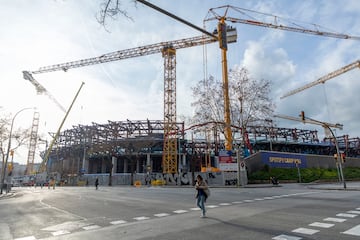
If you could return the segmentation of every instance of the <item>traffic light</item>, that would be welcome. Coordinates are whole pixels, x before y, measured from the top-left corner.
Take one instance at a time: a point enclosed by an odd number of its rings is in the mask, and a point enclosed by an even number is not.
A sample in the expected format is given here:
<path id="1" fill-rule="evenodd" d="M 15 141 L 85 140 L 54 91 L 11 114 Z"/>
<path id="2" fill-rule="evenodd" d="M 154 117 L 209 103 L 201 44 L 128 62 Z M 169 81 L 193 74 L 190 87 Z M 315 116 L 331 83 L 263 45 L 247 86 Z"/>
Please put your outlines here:
<path id="1" fill-rule="evenodd" d="M 13 168 L 13 164 L 11 163 L 9 163 L 7 168 L 8 170 L 8 176 L 11 176 L 12 174 Z"/>
<path id="2" fill-rule="evenodd" d="M 10 156 L 13 157 L 14 155 L 14 150 L 10 150 Z"/>
<path id="3" fill-rule="evenodd" d="M 305 115 L 304 111 L 301 111 L 300 116 L 302 121 L 305 121 Z"/>

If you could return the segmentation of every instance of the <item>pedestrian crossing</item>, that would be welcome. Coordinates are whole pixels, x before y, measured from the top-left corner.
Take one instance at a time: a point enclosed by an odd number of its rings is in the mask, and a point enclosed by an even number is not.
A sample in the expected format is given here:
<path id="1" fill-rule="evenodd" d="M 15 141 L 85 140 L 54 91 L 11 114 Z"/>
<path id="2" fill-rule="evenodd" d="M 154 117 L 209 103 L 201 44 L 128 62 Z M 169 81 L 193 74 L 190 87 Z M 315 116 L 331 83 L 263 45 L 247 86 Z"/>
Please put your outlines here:
<path id="1" fill-rule="evenodd" d="M 349 219 L 357 218 L 360 214 L 360 208 L 356 208 L 355 210 L 350 210 L 346 212 L 338 213 L 333 217 L 329 217 L 325 218 L 320 222 L 314 222 L 309 224 L 305 227 L 301 227 L 291 230 L 292 235 L 283 234 L 273 237 L 272 240 L 300 240 L 304 238 L 301 236 L 308 236 L 316 234 L 320 232 L 324 229 L 329 229 L 339 224 L 346 222 Z M 343 234 L 355 236 L 360 236 L 360 225 L 357 225 L 340 233 Z"/>
<path id="2" fill-rule="evenodd" d="M 147 221 L 158 218 L 163 218 L 180 214 L 185 214 L 191 212 L 198 211 L 201 209 L 197 208 L 179 209 L 168 212 L 155 213 L 151 216 L 136 216 L 129 219 L 115 219 L 106 223 L 100 224 L 88 221 L 68 222 L 45 228 L 36 236 L 27 236 L 16 238 L 13 240 L 38 240 L 52 236 L 57 236 L 66 235 L 81 231 L 87 231 L 99 229 L 114 225 L 124 225 L 136 222 Z M 339 224 L 356 217 L 360 216 L 360 207 L 346 212 L 339 213 L 332 217 L 324 218 L 322 221 L 310 223 L 307 227 L 299 227 L 290 231 L 291 234 L 287 233 L 281 234 L 270 239 L 273 240 L 299 240 L 303 239 L 303 236 L 308 236 L 316 234 L 322 230 L 331 228 L 337 224 Z M 247 199 L 239 201 L 227 202 L 223 202 L 206 206 L 207 209 L 212 209 L 229 206 L 244 204 L 251 204 L 260 201 L 268 201 L 295 196 L 313 194 L 317 192 L 304 192 L 298 193 L 269 196 L 261 198 Z M 349 235 L 360 236 L 360 225 L 357 225 L 340 233 Z"/>

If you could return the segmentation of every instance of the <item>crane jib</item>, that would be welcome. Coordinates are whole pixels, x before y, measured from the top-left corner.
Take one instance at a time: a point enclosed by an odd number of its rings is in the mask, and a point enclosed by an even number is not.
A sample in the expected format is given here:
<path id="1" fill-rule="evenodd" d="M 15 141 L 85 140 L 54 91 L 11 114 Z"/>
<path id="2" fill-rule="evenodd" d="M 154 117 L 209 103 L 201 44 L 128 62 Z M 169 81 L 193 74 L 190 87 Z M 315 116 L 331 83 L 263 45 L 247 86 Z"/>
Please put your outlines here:
<path id="1" fill-rule="evenodd" d="M 67 71 L 68 69 L 80 67 L 121 60 L 136 57 L 144 56 L 153 54 L 160 53 L 164 47 L 168 47 L 170 46 L 175 49 L 178 49 L 192 47 L 212 43 L 218 40 L 208 36 L 199 36 L 195 37 L 172 41 L 163 42 L 155 44 L 127 49 L 113 52 L 101 55 L 101 56 L 85 59 L 69 62 L 42 67 L 37 70 L 31 72 L 32 74 L 36 74 L 48 72 L 59 71 Z M 231 35 L 231 42 L 236 42 L 236 29 L 232 28 L 229 34 Z"/>

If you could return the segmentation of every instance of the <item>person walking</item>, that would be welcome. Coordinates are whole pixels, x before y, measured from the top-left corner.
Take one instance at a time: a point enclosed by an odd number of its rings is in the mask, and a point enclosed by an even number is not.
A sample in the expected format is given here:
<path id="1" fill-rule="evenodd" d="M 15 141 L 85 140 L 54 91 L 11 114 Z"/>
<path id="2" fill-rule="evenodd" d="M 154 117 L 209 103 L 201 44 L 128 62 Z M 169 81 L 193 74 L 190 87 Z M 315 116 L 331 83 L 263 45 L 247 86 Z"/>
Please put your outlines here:
<path id="1" fill-rule="evenodd" d="M 99 181 L 98 176 L 95 181 L 95 185 L 97 191 L 98 189 Z"/>
<path id="2" fill-rule="evenodd" d="M 203 179 L 201 175 L 198 175 L 196 179 L 195 189 L 197 190 L 196 199 L 197 197 L 197 206 L 201 209 L 202 213 L 201 216 L 202 218 L 206 217 L 206 213 L 205 204 L 207 197 L 205 191 L 208 190 L 208 186 L 206 182 Z"/>

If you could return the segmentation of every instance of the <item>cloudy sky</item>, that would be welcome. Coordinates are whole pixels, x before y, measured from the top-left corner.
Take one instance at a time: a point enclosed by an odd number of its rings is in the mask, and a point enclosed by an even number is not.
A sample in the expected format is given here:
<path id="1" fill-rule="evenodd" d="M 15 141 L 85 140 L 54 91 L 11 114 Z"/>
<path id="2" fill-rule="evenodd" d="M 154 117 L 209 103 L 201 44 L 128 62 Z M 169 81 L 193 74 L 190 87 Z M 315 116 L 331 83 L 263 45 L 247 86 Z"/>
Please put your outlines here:
<path id="1" fill-rule="evenodd" d="M 14 114 L 22 108 L 36 106 L 40 114 L 39 134 L 50 139 L 48 132 L 56 132 L 64 116 L 64 112 L 59 108 L 46 96 L 37 95 L 34 87 L 22 77 L 22 70 L 36 70 L 40 67 L 60 63 L 98 56 L 111 52 L 161 42 L 202 35 L 195 30 L 155 11 L 139 3 L 136 7 L 130 0 L 123 0 L 124 7 L 133 20 L 119 16 L 116 20 L 108 19 L 106 29 L 98 23 L 96 17 L 99 11 L 101 0 L 13 0 L 9 1 L 1 0 L 0 15 L 0 80 L 2 84 L 0 98 L 1 114 Z M 247 67 L 252 77 L 268 79 L 272 82 L 272 97 L 277 107 L 274 112 L 296 117 L 302 109 L 308 117 L 332 123 L 344 123 L 344 131 L 337 130 L 337 135 L 349 134 L 351 138 L 360 136 L 360 109 L 357 105 L 360 101 L 360 71 L 356 69 L 326 82 L 290 97 L 280 100 L 280 96 L 291 90 L 313 81 L 341 67 L 359 59 L 360 53 L 360 41 L 337 39 L 270 29 L 233 23 L 228 24 L 237 28 L 238 36 L 237 43 L 229 45 L 228 56 L 228 68 L 238 65 Z M 81 83 L 85 84 L 63 128 L 68 129 L 77 124 L 105 123 L 109 120 L 116 121 L 127 120 L 163 119 L 163 60 L 161 54 L 152 55 L 73 69 L 66 72 L 56 72 L 33 75 L 67 110 Z M 322 26 L 321 30 L 360 36 L 360 2 L 356 0 L 246 0 L 238 1 L 202 0 L 183 0 L 179 1 L 159 0 L 151 0 L 152 3 L 202 28 L 209 9 L 225 5 L 230 5 L 276 15 L 298 23 L 307 28 L 314 29 L 313 23 Z M 204 48 L 200 46 L 177 51 L 177 112 L 179 116 L 191 116 L 191 87 L 204 77 Z M 217 44 L 206 45 L 206 56 L 207 72 L 221 80 L 221 55 Z M 31 127 L 33 111 L 24 111 L 17 116 L 14 127 Z M 318 129 L 322 133 L 321 127 L 275 119 L 275 123 L 280 127 L 295 127 L 305 129 Z M 16 152 L 15 161 L 25 163 L 27 158 L 27 149 Z M 210 21 L 205 24 L 207 30 L 212 31 L 216 22 Z M 229 12 L 228 17 L 244 18 L 239 12 Z M 250 15 L 263 21 L 258 15 Z M 39 150 L 44 150 L 45 146 L 40 146 Z"/>

